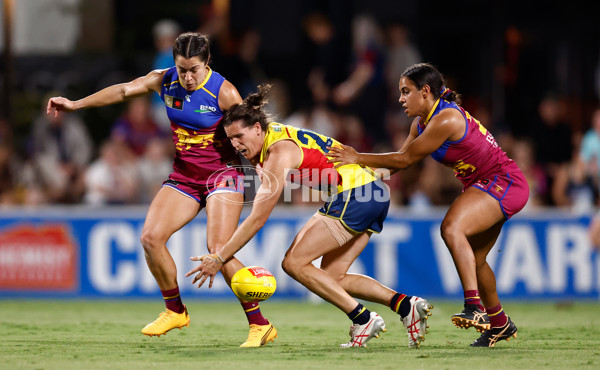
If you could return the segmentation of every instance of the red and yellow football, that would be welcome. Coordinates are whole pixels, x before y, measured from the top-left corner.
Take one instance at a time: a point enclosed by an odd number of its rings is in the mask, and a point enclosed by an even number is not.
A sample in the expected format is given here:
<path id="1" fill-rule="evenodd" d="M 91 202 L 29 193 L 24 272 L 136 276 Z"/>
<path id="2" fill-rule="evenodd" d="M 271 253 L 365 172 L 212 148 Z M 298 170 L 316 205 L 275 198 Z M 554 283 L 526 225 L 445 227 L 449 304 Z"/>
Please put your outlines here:
<path id="1" fill-rule="evenodd" d="M 232 290 L 237 297 L 245 301 L 252 301 L 256 300 L 260 301 L 265 300 L 272 296 L 276 289 L 276 280 L 272 273 L 262 267 L 254 266 L 248 266 L 237 271 L 232 278 L 231 283 Z"/>

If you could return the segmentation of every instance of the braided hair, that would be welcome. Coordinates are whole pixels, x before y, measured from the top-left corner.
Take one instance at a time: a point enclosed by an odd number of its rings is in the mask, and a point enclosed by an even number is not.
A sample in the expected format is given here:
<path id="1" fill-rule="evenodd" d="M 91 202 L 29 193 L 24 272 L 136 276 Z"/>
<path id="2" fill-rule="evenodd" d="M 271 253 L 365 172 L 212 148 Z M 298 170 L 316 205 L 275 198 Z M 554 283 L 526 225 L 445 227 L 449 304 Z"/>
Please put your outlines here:
<path id="1" fill-rule="evenodd" d="M 179 55 L 187 59 L 197 56 L 199 57 L 201 61 L 207 64 L 210 62 L 210 42 L 208 36 L 195 32 L 187 32 L 179 35 L 175 41 L 173 47 L 173 58 L 175 59 L 177 55 Z"/>

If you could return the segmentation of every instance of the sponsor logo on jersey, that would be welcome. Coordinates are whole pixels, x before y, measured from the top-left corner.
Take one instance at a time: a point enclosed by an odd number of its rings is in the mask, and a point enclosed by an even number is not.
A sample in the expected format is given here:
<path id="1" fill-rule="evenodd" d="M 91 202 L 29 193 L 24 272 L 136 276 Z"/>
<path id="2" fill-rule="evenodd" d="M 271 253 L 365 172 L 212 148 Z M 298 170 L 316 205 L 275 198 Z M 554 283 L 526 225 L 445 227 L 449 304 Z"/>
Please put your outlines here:
<path id="1" fill-rule="evenodd" d="M 172 108 L 178 110 L 183 110 L 183 108 L 184 100 L 181 98 L 175 97 L 168 95 L 164 95 L 164 100 L 167 107 Z"/>
<path id="2" fill-rule="evenodd" d="M 200 109 L 199 110 L 195 110 L 194 112 L 203 114 L 204 113 L 212 112 L 216 112 L 216 107 L 204 105 L 200 105 Z"/>

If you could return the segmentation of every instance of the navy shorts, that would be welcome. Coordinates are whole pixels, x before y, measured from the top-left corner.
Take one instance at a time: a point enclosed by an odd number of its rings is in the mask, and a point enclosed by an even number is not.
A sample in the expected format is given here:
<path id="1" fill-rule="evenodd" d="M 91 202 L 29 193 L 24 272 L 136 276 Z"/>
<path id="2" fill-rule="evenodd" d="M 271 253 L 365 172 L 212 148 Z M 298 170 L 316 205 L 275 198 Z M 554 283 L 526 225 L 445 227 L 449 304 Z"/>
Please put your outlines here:
<path id="1" fill-rule="evenodd" d="M 388 187 L 379 179 L 365 185 L 350 189 L 334 195 L 331 198 L 319 211 L 319 213 L 332 218 L 337 219 L 349 230 L 356 233 L 367 231 L 378 233 L 382 231 L 383 227 L 383 223 L 387 215 L 390 204 L 390 197 Z"/>

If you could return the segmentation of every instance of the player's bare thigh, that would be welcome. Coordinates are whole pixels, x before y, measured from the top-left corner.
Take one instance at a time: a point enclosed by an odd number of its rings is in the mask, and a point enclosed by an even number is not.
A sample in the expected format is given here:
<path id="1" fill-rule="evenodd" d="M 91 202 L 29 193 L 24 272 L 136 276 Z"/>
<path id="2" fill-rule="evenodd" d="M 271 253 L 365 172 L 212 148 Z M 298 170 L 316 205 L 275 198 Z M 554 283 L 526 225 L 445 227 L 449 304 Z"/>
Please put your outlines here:
<path id="1" fill-rule="evenodd" d="M 167 186 L 163 186 L 152 201 L 147 214 L 142 233 L 142 240 L 147 240 L 164 244 L 172 234 L 187 224 L 197 215 L 201 208 L 199 203 L 194 199 L 183 194 L 172 188 Z"/>
<path id="2" fill-rule="evenodd" d="M 206 206 L 207 218 L 207 247 L 210 253 L 217 253 L 233 234 L 238 226 L 240 215 L 243 205 L 244 198 L 242 193 L 236 192 L 219 192 L 208 197 Z M 233 275 L 244 266 L 238 259 L 232 258 L 225 263 L 221 270 L 223 276 L 228 284 L 229 284 Z"/>
<path id="3" fill-rule="evenodd" d="M 442 223 L 442 231 L 446 228 L 452 228 L 452 231 L 459 232 L 468 237 L 469 236 L 481 233 L 491 228 L 496 224 L 504 219 L 504 215 L 501 209 L 499 202 L 488 194 L 480 190 L 471 187 L 465 190 L 453 203 L 450 207 Z"/>
<path id="4" fill-rule="evenodd" d="M 321 220 L 313 216 L 299 232 L 286 253 L 285 258 L 288 262 L 293 260 L 294 264 L 305 265 L 317 259 L 332 250 L 339 248 L 339 244 L 327 227 Z"/>
<path id="5" fill-rule="evenodd" d="M 345 228 L 340 221 L 317 213 L 314 217 L 325 223 L 332 234 L 338 242 L 340 247 L 333 250 L 324 255 L 321 264 L 321 268 L 327 271 L 332 277 L 341 278 L 345 275 L 352 264 L 362 252 L 370 239 L 372 232 L 368 231 L 360 233 L 354 233 Z"/>

